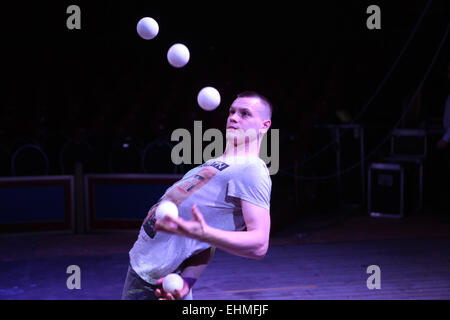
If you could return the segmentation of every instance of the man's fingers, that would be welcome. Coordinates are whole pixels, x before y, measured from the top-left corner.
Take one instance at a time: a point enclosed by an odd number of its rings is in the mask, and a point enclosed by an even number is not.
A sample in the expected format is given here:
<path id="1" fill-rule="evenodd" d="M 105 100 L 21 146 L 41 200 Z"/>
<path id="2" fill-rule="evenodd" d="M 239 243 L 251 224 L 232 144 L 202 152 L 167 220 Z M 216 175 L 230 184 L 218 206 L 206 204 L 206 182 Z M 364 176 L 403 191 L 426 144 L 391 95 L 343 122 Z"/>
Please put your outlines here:
<path id="1" fill-rule="evenodd" d="M 189 229 L 186 225 L 184 220 L 182 218 L 178 218 L 174 219 L 173 217 L 167 216 L 166 218 L 168 222 L 172 224 L 173 226 L 173 231 L 183 231 L 188 232 L 189 230 Z"/>
<path id="2" fill-rule="evenodd" d="M 175 300 L 175 298 L 171 293 L 167 293 L 167 296 L 166 296 L 168 300 Z"/>
<path id="3" fill-rule="evenodd" d="M 181 299 L 181 294 L 180 290 L 176 289 L 174 292 L 174 295 L 176 299 Z"/>
<path id="4" fill-rule="evenodd" d="M 199 210 L 196 204 L 194 204 L 192 208 L 192 212 L 196 220 L 201 221 L 199 222 L 203 222 L 204 221 L 203 216 Z"/>
<path id="5" fill-rule="evenodd" d="M 163 221 L 162 221 L 158 219 L 155 224 L 155 230 L 160 230 L 174 233 L 176 232 L 178 227 L 175 221 L 170 223 L 170 221 L 166 218 L 167 222 Z M 167 223 L 168 221 L 169 223 Z"/>

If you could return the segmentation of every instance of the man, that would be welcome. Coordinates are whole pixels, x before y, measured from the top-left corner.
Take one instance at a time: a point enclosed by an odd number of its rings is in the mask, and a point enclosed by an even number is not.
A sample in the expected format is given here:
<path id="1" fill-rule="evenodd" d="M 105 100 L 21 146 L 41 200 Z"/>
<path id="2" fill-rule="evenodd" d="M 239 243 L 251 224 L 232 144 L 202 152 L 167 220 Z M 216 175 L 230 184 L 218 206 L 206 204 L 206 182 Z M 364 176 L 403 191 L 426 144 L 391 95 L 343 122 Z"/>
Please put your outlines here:
<path id="1" fill-rule="evenodd" d="M 223 156 L 210 160 L 186 173 L 184 177 L 167 190 L 160 200 L 170 200 L 178 206 L 179 216 L 176 220 L 169 217 L 157 221 L 154 216 L 158 203 L 151 208 L 140 230 L 139 236 L 130 252 L 130 264 L 122 297 L 124 299 L 192 299 L 192 287 L 211 259 L 215 247 L 233 254 L 249 258 L 260 259 L 264 257 L 268 248 L 270 228 L 270 204 L 271 180 L 266 165 L 259 157 L 260 144 L 263 136 L 271 126 L 272 107 L 269 101 L 260 94 L 253 92 L 244 92 L 237 97 L 230 107 L 226 125 L 226 146 Z M 161 286 L 163 278 L 170 273 L 179 273 L 184 280 L 184 287 L 173 294 L 165 292 Z"/>

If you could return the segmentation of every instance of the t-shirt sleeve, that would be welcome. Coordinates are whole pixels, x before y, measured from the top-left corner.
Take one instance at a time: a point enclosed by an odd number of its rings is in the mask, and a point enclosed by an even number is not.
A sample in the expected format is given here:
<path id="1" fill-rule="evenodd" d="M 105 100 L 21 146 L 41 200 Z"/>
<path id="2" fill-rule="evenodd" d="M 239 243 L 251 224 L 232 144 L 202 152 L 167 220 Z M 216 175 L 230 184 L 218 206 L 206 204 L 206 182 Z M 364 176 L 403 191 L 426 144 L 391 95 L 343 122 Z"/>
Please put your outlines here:
<path id="1" fill-rule="evenodd" d="M 267 168 L 262 164 L 256 163 L 245 167 L 228 182 L 228 188 L 227 193 L 229 196 L 239 198 L 251 202 L 251 203 L 264 208 L 270 211 L 270 198 L 272 182 Z"/>

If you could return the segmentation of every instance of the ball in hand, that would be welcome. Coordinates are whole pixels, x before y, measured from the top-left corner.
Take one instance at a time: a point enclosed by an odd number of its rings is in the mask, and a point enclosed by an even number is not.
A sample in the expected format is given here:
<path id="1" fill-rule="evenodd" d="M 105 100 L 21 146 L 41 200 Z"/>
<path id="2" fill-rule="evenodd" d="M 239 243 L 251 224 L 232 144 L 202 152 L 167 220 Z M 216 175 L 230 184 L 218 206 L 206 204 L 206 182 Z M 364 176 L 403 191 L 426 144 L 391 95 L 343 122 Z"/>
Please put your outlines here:
<path id="1" fill-rule="evenodd" d="M 156 219 L 162 219 L 167 215 L 168 215 L 175 219 L 178 217 L 178 209 L 176 205 L 172 202 L 167 200 L 163 200 L 158 206 L 156 210 L 155 215 Z"/>
<path id="2" fill-rule="evenodd" d="M 174 294 L 176 289 L 177 290 L 181 290 L 183 287 L 184 283 L 182 277 L 177 274 L 173 273 L 168 275 L 163 279 L 162 286 L 164 291 L 170 293 Z"/>

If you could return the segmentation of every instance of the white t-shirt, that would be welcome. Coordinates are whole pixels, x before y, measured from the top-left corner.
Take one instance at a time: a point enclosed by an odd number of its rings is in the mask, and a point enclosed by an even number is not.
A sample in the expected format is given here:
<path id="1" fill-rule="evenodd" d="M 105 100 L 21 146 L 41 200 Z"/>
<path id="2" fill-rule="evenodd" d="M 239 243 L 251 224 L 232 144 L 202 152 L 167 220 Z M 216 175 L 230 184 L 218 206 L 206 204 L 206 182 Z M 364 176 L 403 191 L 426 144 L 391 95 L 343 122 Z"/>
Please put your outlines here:
<path id="1" fill-rule="evenodd" d="M 246 226 L 242 214 L 240 199 L 246 200 L 256 205 L 270 210 L 270 196 L 272 184 L 268 169 L 263 161 L 257 157 L 221 157 L 210 160 L 186 173 L 182 179 L 166 190 L 161 200 L 170 200 L 177 204 L 180 217 L 186 220 L 192 220 L 192 207 L 195 203 L 203 215 L 206 223 L 215 228 L 230 231 L 244 230 Z M 149 232 L 148 226 L 143 225 L 140 230 L 138 238 L 129 253 L 131 267 L 142 279 L 152 284 L 169 273 L 180 272 L 177 268 L 188 258 L 192 255 L 210 247 L 210 244 L 189 238 L 170 234 L 161 231 L 155 232 Z"/>

